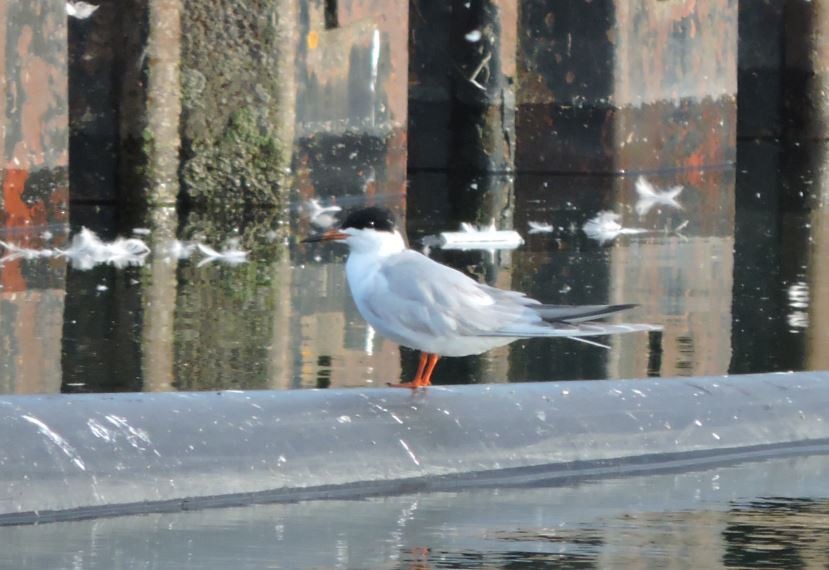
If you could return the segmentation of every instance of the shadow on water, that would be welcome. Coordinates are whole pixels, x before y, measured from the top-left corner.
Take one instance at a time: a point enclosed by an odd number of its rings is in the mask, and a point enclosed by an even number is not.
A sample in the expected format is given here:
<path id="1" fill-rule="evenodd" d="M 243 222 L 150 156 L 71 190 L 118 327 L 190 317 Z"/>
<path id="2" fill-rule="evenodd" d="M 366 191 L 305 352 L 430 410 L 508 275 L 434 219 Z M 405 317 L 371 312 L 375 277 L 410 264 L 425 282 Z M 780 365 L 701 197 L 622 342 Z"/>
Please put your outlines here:
<path id="1" fill-rule="evenodd" d="M 359 500 L 334 500 L 264 505 L 0 528 L 0 540 L 15 547 L 0 551 L 0 566 L 12 568 L 111 568 L 114 559 L 126 567 L 167 568 L 226 568 L 240 565 L 247 568 L 536 568 L 543 564 L 564 568 L 592 568 L 665 567 L 686 559 L 696 568 L 780 568 L 823 567 L 829 542 L 829 504 L 825 486 L 829 457 L 816 455 L 669 474 L 653 474 L 548 486 L 488 489 L 378 497 Z"/>
<path id="2" fill-rule="evenodd" d="M 517 230 L 526 242 L 517 249 L 496 251 L 429 249 L 429 255 L 493 286 L 520 290 L 547 303 L 637 303 L 625 320 L 663 324 L 664 332 L 610 337 L 609 351 L 563 339 L 521 341 L 476 357 L 443 360 L 436 371 L 436 383 L 459 383 L 697 375 L 826 368 L 827 295 L 829 242 L 823 185 L 825 148 L 786 150 L 768 143 L 743 143 L 736 169 L 670 172 L 646 176 L 657 189 L 684 185 L 674 204 L 643 201 L 636 189 L 637 176 L 561 176 L 537 174 L 474 176 L 423 171 L 411 172 L 405 193 L 399 162 L 343 154 L 342 166 L 306 164 L 295 177 L 295 198 L 288 211 L 256 211 L 213 214 L 193 210 L 180 220 L 162 210 L 137 223 L 121 220 L 109 206 L 74 205 L 72 212 L 73 231 L 84 225 L 110 239 L 144 225 L 150 234 L 140 234 L 154 251 L 142 265 L 119 268 L 104 264 L 85 270 L 67 264 L 65 258 L 6 260 L 0 267 L 0 390 L 7 393 L 336 387 L 378 385 L 413 375 L 418 356 L 376 335 L 362 320 L 348 294 L 343 268 L 345 250 L 335 244 L 300 245 L 300 238 L 334 221 L 339 212 L 315 217 L 308 200 L 347 208 L 374 202 L 393 208 L 405 222 L 410 246 L 425 250 L 428 236 L 457 229 L 461 221 Z M 183 259 L 165 253 L 173 239 L 249 251 L 245 263 L 231 264 L 196 253 Z M 621 227 L 640 232 L 590 237 L 581 228 L 602 211 L 616 212 Z M 57 229 L 51 237 L 23 234 L 3 237 L 27 247 L 64 247 L 69 236 Z"/>

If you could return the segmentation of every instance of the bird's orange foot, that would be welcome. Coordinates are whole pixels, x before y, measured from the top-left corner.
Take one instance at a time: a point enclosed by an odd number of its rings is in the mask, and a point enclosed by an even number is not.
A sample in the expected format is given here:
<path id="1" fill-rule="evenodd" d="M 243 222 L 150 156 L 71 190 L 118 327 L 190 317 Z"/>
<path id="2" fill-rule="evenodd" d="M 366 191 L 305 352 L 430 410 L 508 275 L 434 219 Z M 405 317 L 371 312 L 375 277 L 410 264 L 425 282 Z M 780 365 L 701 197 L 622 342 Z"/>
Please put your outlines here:
<path id="1" fill-rule="evenodd" d="M 394 384 L 390 383 L 386 384 L 390 387 L 401 388 L 408 388 L 414 390 L 420 388 L 424 388 L 432 385 L 431 380 L 431 376 L 435 366 L 439 358 L 439 355 L 427 353 L 421 353 L 420 359 L 416 375 L 412 381 Z"/>
<path id="2" fill-rule="evenodd" d="M 411 381 L 399 383 L 387 383 L 387 387 L 400 388 L 407 388 L 413 390 L 431 385 L 431 382 L 416 379 Z"/>

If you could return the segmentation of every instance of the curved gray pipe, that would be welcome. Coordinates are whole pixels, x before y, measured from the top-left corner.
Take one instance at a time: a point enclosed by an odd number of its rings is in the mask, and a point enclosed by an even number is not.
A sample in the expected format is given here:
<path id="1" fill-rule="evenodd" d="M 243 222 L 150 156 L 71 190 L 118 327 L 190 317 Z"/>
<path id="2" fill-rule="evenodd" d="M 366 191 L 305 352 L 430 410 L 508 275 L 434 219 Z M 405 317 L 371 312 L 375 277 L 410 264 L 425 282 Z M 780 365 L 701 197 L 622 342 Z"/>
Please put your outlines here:
<path id="1" fill-rule="evenodd" d="M 376 389 L 92 395 L 8 396 L 0 398 L 0 525 L 258 502 L 372 494 L 490 484 L 514 484 L 565 477 L 576 478 L 641 471 L 694 468 L 709 463 L 785 454 L 829 451 L 829 372 L 654 380 L 602 381 L 433 387 L 425 391 Z"/>

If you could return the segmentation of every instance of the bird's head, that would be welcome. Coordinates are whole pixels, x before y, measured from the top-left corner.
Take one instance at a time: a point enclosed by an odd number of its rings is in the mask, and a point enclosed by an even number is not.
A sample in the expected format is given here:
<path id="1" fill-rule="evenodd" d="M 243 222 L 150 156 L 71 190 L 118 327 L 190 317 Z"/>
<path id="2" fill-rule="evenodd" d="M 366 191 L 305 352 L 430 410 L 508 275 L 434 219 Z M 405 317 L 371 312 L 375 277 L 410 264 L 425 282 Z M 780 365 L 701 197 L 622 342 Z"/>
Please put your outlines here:
<path id="1" fill-rule="evenodd" d="M 401 235 L 397 229 L 394 216 L 390 210 L 377 207 L 368 207 L 354 210 L 349 213 L 339 228 L 330 230 L 310 236 L 302 241 L 304 243 L 326 241 L 333 241 L 342 242 L 349 246 L 351 251 L 357 253 L 395 253 L 405 249 L 405 244 Z"/>

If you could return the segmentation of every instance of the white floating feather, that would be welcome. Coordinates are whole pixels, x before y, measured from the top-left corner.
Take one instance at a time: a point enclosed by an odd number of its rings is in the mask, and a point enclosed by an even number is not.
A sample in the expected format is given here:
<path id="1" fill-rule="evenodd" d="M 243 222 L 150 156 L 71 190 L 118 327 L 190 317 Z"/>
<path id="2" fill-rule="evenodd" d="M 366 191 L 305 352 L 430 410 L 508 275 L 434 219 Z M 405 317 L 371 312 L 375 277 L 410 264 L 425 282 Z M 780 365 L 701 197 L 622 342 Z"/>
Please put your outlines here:
<path id="1" fill-rule="evenodd" d="M 87 270 L 99 264 L 110 264 L 120 268 L 131 265 L 143 265 L 147 255 L 150 253 L 150 249 L 145 242 L 137 238 L 118 238 L 112 242 L 104 242 L 92 231 L 87 228 L 83 228 L 80 232 L 73 237 L 70 247 L 65 250 L 58 250 L 60 254 L 68 258 L 76 269 Z"/>
<path id="2" fill-rule="evenodd" d="M 0 259 L 0 263 L 7 261 L 12 261 L 18 259 L 33 259 L 45 257 L 52 257 L 58 254 L 57 250 L 49 249 L 34 249 L 21 247 L 11 243 L 0 241 L 0 246 L 6 249 L 8 253 Z"/>
<path id="3" fill-rule="evenodd" d="M 468 223 L 461 223 L 461 231 L 455 232 L 443 232 L 439 235 L 442 249 L 515 249 L 525 242 L 520 234 L 513 230 L 496 230 L 493 222 L 488 226 L 480 228 Z"/>
<path id="4" fill-rule="evenodd" d="M 204 244 L 199 243 L 195 245 L 205 257 L 196 267 L 199 267 L 216 261 L 230 265 L 235 265 L 245 263 L 247 259 L 248 252 L 231 247 L 225 249 L 220 252 L 209 246 Z"/>
<path id="5" fill-rule="evenodd" d="M 529 229 L 529 234 L 544 233 L 551 233 L 553 230 L 553 225 L 541 222 L 528 221 Z"/>
<path id="6" fill-rule="evenodd" d="M 83 1 L 79 1 L 75 2 L 66 2 L 65 8 L 68 16 L 81 20 L 89 18 L 99 7 L 98 5 L 94 5 Z"/>
<path id="7" fill-rule="evenodd" d="M 636 191 L 639 197 L 635 206 L 636 211 L 639 216 L 645 216 L 655 205 L 664 206 L 675 209 L 683 209 L 682 205 L 676 200 L 684 188 L 683 186 L 675 186 L 665 190 L 661 190 L 655 187 L 643 176 L 639 176 L 635 184 Z"/>
<path id="8" fill-rule="evenodd" d="M 602 243 L 613 240 L 620 235 L 626 234 L 631 235 L 647 233 L 649 230 L 638 228 L 624 228 L 619 221 L 620 214 L 610 211 L 602 211 L 593 218 L 585 222 L 582 229 L 588 237 Z"/>

